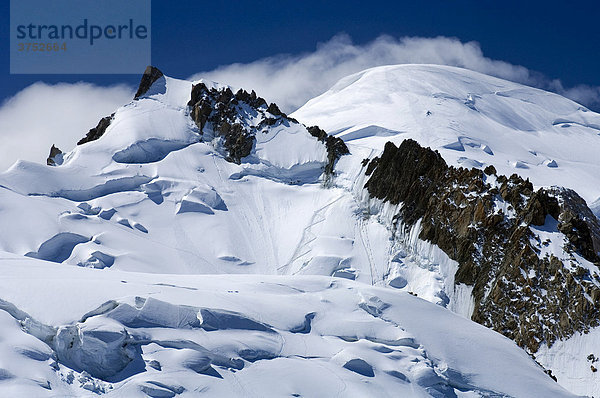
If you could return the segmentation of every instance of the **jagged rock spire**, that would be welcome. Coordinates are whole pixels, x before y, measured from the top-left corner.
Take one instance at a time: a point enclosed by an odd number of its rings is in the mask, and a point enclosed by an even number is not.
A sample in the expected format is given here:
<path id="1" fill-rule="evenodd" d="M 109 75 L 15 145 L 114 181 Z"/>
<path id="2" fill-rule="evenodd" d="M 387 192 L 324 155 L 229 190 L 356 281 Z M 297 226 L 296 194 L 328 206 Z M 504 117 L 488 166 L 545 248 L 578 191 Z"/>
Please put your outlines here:
<path id="1" fill-rule="evenodd" d="M 53 144 L 50 150 L 50 153 L 47 159 L 47 165 L 50 166 L 56 166 L 62 164 L 63 158 L 63 152 L 57 147 Z"/>
<path id="2" fill-rule="evenodd" d="M 162 72 L 157 68 L 153 66 L 148 66 L 145 71 L 140 82 L 138 89 L 133 99 L 137 99 L 146 93 L 152 85 L 155 82 L 159 79 L 164 76 Z"/>
<path id="3" fill-rule="evenodd" d="M 104 134 L 106 130 L 110 125 L 114 117 L 114 113 L 109 116 L 102 118 L 99 122 L 97 126 L 89 130 L 85 137 L 78 141 L 77 145 L 81 145 L 98 139 Z"/>

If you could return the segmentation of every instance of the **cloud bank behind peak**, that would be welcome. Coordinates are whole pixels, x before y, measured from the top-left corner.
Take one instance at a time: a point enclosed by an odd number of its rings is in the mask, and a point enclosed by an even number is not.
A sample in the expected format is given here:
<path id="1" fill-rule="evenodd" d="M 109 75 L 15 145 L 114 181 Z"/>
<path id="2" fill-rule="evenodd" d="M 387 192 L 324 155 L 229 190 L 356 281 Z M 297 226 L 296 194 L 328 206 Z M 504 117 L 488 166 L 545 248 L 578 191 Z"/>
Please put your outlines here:
<path id="1" fill-rule="evenodd" d="M 312 98 L 323 93 L 342 77 L 376 66 L 398 64 L 435 64 L 461 67 L 508 80 L 556 92 L 591 108 L 600 108 L 600 88 L 583 85 L 565 88 L 559 80 L 552 80 L 539 73 L 520 66 L 485 57 L 478 42 L 462 42 L 458 39 L 446 37 L 427 38 L 415 37 L 406 37 L 398 39 L 385 35 L 365 44 L 354 44 L 347 34 L 338 34 L 329 41 L 318 44 L 315 51 L 297 55 L 282 54 L 257 60 L 249 63 L 235 63 L 193 75 L 190 79 L 195 80 L 203 78 L 238 87 L 255 90 L 269 101 L 276 102 L 285 112 L 292 112 Z"/>
<path id="2" fill-rule="evenodd" d="M 102 87 L 87 83 L 63 83 L 52 85 L 39 82 L 27 87 L 3 103 L 0 108 L 0 172 L 4 171 L 18 159 L 45 163 L 52 144 L 56 144 L 62 151 L 69 151 L 74 147 L 76 142 L 86 134 L 90 128 L 95 127 L 100 118 L 111 114 L 119 107 L 129 102 L 133 97 L 132 88 L 125 86 Z"/>

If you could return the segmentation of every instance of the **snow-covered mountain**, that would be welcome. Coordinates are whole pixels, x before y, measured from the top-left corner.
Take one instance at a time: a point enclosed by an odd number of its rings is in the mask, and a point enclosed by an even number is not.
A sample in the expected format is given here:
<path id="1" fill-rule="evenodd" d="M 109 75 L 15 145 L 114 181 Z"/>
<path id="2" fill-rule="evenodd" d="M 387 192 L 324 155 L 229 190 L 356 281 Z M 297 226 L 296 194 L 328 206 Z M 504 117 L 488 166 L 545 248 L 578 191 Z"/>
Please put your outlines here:
<path id="1" fill-rule="evenodd" d="M 514 173 L 531 180 L 535 186 L 560 186 L 573 189 L 590 204 L 600 198 L 600 164 L 596 156 L 600 151 L 600 115 L 562 96 L 459 68 L 435 65 L 399 65 L 373 68 L 344 78 L 327 92 L 312 100 L 292 115 L 302 122 L 315 124 L 358 148 L 370 148 L 375 153 L 381 152 L 387 140 L 397 144 L 407 138 L 412 138 L 424 146 L 439 151 L 446 161 L 457 166 L 482 168 L 493 164 L 500 174 L 509 176 Z"/>
<path id="2" fill-rule="evenodd" d="M 46 165 L 20 161 L 0 176 L 0 319 L 0 395 L 59 396 L 195 396 L 202 392 L 212 396 L 326 396 L 543 397 L 599 393 L 600 383 L 594 366 L 598 339 L 598 222 L 586 204 L 600 197 L 600 164 L 594 157 L 600 147 L 600 116 L 557 95 L 456 68 L 420 65 L 375 68 L 349 77 L 289 116 L 254 94 L 206 81 L 192 82 L 168 78 L 155 68 L 147 69 L 134 100 L 100 121 L 70 153 L 53 149 Z M 557 185 L 571 189 L 536 189 Z"/>
<path id="3" fill-rule="evenodd" d="M 398 275 L 402 284 L 416 292 L 415 279 L 418 286 L 433 286 L 430 281 L 423 283 L 423 274 L 445 281 L 440 289 L 450 297 L 449 308 L 514 338 L 525 347 L 570 390 L 582 394 L 599 394 L 600 382 L 596 369 L 599 312 L 598 273 L 598 222 L 586 207 L 584 199 L 597 214 L 600 192 L 600 164 L 597 159 L 600 148 L 600 116 L 576 103 L 558 95 L 458 68 L 428 65 L 400 65 L 375 68 L 344 78 L 327 92 L 311 101 L 292 115 L 305 123 L 313 123 L 344 139 L 357 163 L 361 157 L 372 159 L 382 154 L 386 141 L 400 145 L 407 138 L 438 151 L 449 165 L 482 170 L 493 165 L 496 174 L 508 176 L 515 174 L 534 183 L 530 188 L 524 180 L 499 184 L 495 175 L 470 178 L 450 178 L 439 202 L 429 203 L 424 215 L 430 217 L 429 238 L 424 236 L 422 220 L 397 227 L 390 221 L 399 211 L 395 206 L 376 204 L 376 211 L 392 230 L 399 229 L 396 248 L 402 259 L 387 270 L 392 276 Z M 585 240 L 592 253 L 581 259 L 581 250 L 563 250 L 574 243 L 565 236 L 571 228 L 569 212 L 556 210 L 553 218 L 545 205 L 541 215 L 551 217 L 532 226 L 531 211 L 525 219 L 516 213 L 537 204 L 525 197 L 536 188 L 552 186 L 567 187 L 577 192 L 563 192 L 558 199 L 579 216 L 591 233 Z M 460 221 L 467 222 L 463 227 L 482 222 L 478 228 L 463 234 L 463 243 L 470 237 L 480 258 L 474 271 L 464 260 L 449 267 L 447 255 L 456 261 L 462 250 L 459 240 L 443 242 L 443 230 Z M 522 222 L 530 227 L 526 237 L 534 244 L 513 247 L 505 242 L 490 245 L 490 239 L 500 235 L 493 218 L 499 211 L 516 225 Z M 477 187 L 476 198 L 482 199 L 487 216 L 478 220 L 473 217 L 478 205 L 477 201 L 461 201 L 447 195 L 457 186 L 466 196 L 481 180 L 490 187 Z M 509 190 L 498 194 L 492 190 L 517 184 L 516 193 L 525 195 L 523 204 L 511 203 Z M 523 260 L 530 256 L 529 249 L 536 253 L 535 266 Z M 416 254 L 417 260 L 404 261 L 404 253 Z M 391 197 L 387 191 L 379 189 L 379 198 Z M 389 177 L 383 183 L 392 183 L 389 168 L 382 172 Z M 436 243 L 432 249 L 416 237 Z M 441 257 L 438 251 L 440 243 L 447 246 Z M 353 160 L 348 157 L 341 161 L 339 168 Z M 453 210 L 447 207 L 439 214 L 445 203 L 458 207 Z M 514 230 L 504 228 L 514 242 Z M 487 201 L 483 195 L 491 190 L 492 196 Z M 506 264 L 491 268 L 486 263 Z M 467 218 L 459 212 L 467 207 Z M 431 184 L 421 183 L 421 188 L 429 188 Z M 554 257 L 561 262 L 551 266 Z M 438 220 L 430 218 L 438 211 Z M 438 179 L 433 185 L 444 183 Z"/>

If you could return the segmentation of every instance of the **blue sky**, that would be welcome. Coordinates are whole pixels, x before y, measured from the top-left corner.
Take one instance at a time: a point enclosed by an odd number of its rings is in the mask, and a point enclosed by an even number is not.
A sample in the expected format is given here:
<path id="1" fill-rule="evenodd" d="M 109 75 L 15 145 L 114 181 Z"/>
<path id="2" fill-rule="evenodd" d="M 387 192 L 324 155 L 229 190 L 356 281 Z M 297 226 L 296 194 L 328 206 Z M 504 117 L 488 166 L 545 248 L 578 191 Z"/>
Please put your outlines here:
<path id="1" fill-rule="evenodd" d="M 249 1 L 227 2 L 153 0 L 152 12 L 153 62 L 169 75 L 183 77 L 235 62 L 247 62 L 280 53 L 297 53 L 313 51 L 317 43 L 326 41 L 340 32 L 346 32 L 356 44 L 366 43 L 385 33 L 394 37 L 413 36 L 429 37 L 442 36 L 456 37 L 464 42 L 475 40 L 480 43 L 485 56 L 524 66 L 531 70 L 538 71 L 550 78 L 558 78 L 566 85 L 586 84 L 596 86 L 600 85 L 600 45 L 597 19 L 600 9 L 596 1 L 578 2 L 574 5 L 561 1 L 498 2 L 494 1 L 359 1 L 347 0 L 342 2 L 305 0 L 300 2 Z M 138 77 L 125 75 L 90 75 L 68 76 L 35 75 L 25 76 L 8 74 L 8 57 L 3 57 L 0 73 L 0 98 L 6 98 L 32 83 L 40 80 L 51 83 L 85 81 L 105 85 L 123 82 L 132 85 L 137 83 Z M 4 0 L 0 16 L 3 52 L 8 54 L 8 1 Z"/>

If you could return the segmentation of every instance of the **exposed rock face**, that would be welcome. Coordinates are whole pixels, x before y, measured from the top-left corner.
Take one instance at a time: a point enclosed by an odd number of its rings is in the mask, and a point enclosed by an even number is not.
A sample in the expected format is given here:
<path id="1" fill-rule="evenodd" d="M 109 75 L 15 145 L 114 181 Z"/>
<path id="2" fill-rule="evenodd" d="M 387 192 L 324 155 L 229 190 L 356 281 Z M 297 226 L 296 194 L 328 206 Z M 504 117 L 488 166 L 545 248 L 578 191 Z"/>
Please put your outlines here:
<path id="1" fill-rule="evenodd" d="M 297 124 L 298 122 L 279 110 L 276 104 L 267 105 L 267 102 L 253 91 L 249 93 L 241 89 L 234 94 L 229 88 L 216 89 L 207 87 L 204 83 L 199 83 L 193 86 L 190 100 L 187 104 L 190 108 L 190 114 L 202 134 L 208 131 L 223 139 L 223 144 L 227 152 L 227 160 L 240 164 L 242 159 L 250 155 L 255 142 L 255 136 L 272 126 Z M 317 127 L 312 127 L 307 130 L 327 146 L 328 154 L 328 163 L 325 169 L 326 174 L 331 174 L 336 160 L 342 155 L 349 152 L 342 140 L 329 136 Z M 253 123 L 247 123 L 249 119 L 253 119 Z"/>
<path id="2" fill-rule="evenodd" d="M 155 82 L 162 77 L 163 77 L 163 73 L 157 68 L 152 66 L 148 66 L 145 71 L 140 82 L 140 84 L 136 93 L 133 99 L 137 99 L 146 93 Z"/>
<path id="3" fill-rule="evenodd" d="M 321 129 L 317 126 L 312 126 L 307 128 L 310 134 L 315 137 L 320 141 L 325 143 L 328 153 L 328 163 L 325 168 L 326 175 L 330 175 L 333 173 L 335 162 L 342 156 L 349 153 L 349 151 L 343 140 L 337 137 L 329 136 L 325 131 Z"/>
<path id="4" fill-rule="evenodd" d="M 235 94 L 228 88 L 218 90 L 213 88 L 209 89 L 205 84 L 201 83 L 193 86 L 190 100 L 187 105 L 191 107 L 191 116 L 203 135 L 208 123 L 215 134 L 224 138 L 224 146 L 228 152 L 227 160 L 240 164 L 242 158 L 249 156 L 254 144 L 254 136 L 259 128 L 276 123 L 276 119 L 271 120 L 265 113 L 267 103 L 261 98 L 257 97 L 254 91 L 250 94 L 242 90 Z M 264 108 L 261 113 L 262 119 L 258 126 L 251 126 L 242 121 L 243 110 L 241 102 L 249 105 L 253 111 L 257 111 Z M 279 122 L 285 121 L 281 117 Z"/>
<path id="5" fill-rule="evenodd" d="M 59 148 L 54 145 L 53 144 L 50 150 L 50 153 L 47 159 L 47 165 L 50 166 L 56 166 L 62 164 L 63 160 L 63 153 Z"/>
<path id="6" fill-rule="evenodd" d="M 137 99 L 146 93 L 155 82 L 163 76 L 163 73 L 158 69 L 152 66 L 148 66 L 142 76 L 139 87 L 135 95 L 134 99 Z M 80 140 L 76 145 L 81 145 L 99 139 L 110 125 L 114 117 L 114 113 L 109 116 L 102 118 L 96 127 L 89 130 L 85 137 Z"/>
<path id="7" fill-rule="evenodd" d="M 597 220 L 581 197 L 571 190 L 560 188 L 534 190 L 532 184 L 516 175 L 509 177 L 495 175 L 495 168 L 489 167 L 482 171 L 448 166 L 438 153 L 421 147 L 414 140 L 406 140 L 398 147 L 388 142 L 382 155 L 368 162 L 366 173 L 371 176 L 365 186 L 371 196 L 402 206 L 395 218 L 396 226 L 401 219 L 407 229 L 421 220 L 420 239 L 433 243 L 460 264 L 454 282 L 473 286 L 475 305 L 472 319 L 503 334 L 534 354 L 543 342 L 551 346 L 556 339 L 569 337 L 576 331 L 586 331 L 599 324 L 600 291 L 598 275 L 600 228 Z M 552 239 L 560 239 L 563 255 L 547 248 L 552 242 L 545 233 L 555 232 Z"/>
<path id="8" fill-rule="evenodd" d="M 110 125 L 114 117 L 114 113 L 109 116 L 105 117 L 101 119 L 96 127 L 89 130 L 85 137 L 80 140 L 76 145 L 81 145 L 89 142 L 97 140 L 104 134 L 106 130 Z"/>

